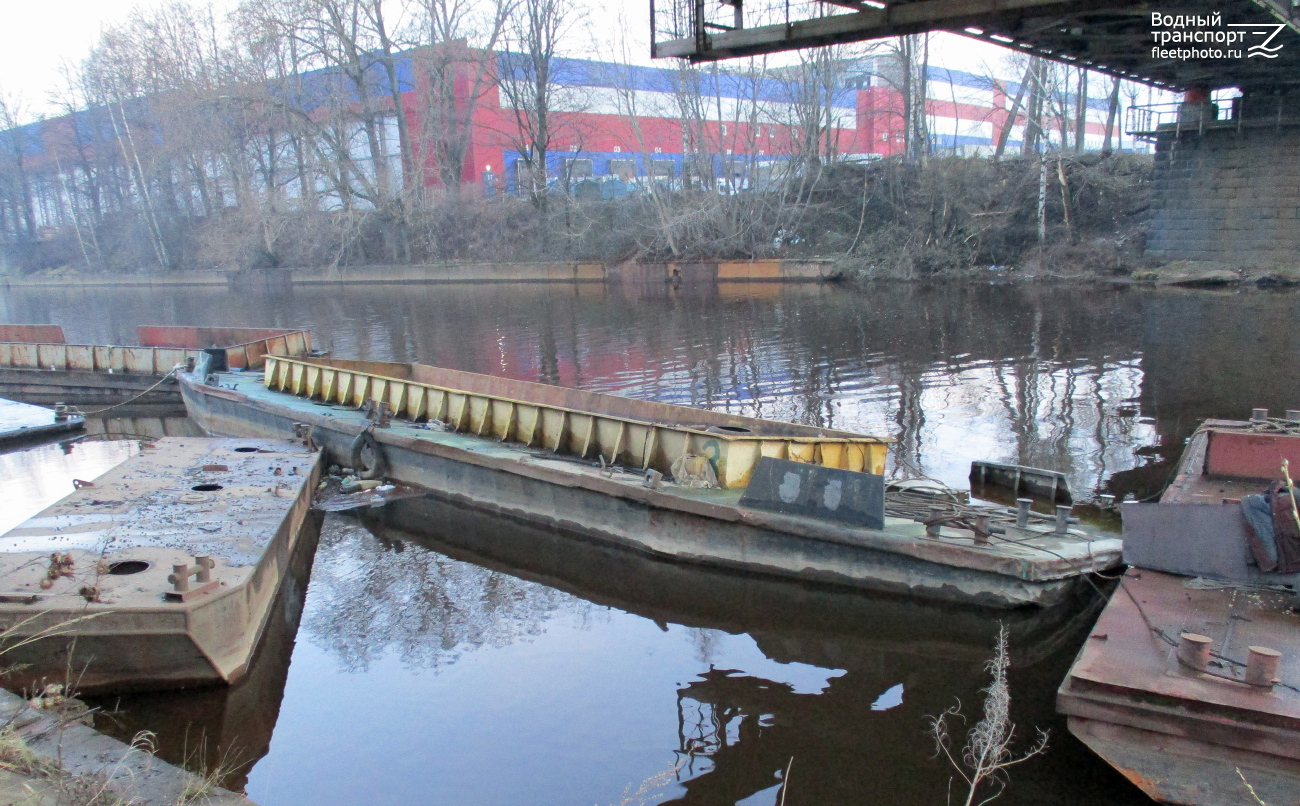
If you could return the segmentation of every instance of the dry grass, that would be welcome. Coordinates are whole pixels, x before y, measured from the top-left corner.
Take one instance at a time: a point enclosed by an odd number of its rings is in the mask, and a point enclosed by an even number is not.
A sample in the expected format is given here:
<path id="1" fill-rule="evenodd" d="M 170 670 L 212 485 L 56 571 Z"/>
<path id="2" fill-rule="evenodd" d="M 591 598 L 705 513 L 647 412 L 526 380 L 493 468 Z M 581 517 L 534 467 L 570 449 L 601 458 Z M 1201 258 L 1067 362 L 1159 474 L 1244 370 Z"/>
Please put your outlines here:
<path id="1" fill-rule="evenodd" d="M 935 742 L 937 752 L 943 755 L 968 787 L 963 806 L 982 806 L 1002 795 L 1009 781 L 1006 769 L 1045 752 L 1047 748 L 1048 732 L 1036 728 L 1037 738 L 1029 748 L 1018 753 L 1012 751 L 1016 728 L 1010 717 L 1010 691 L 1006 676 L 1009 665 L 1006 625 L 1001 625 L 993 656 L 985 665 L 992 679 L 985 692 L 983 716 L 967 734 L 965 746 L 955 756 L 948 720 L 964 720 L 960 703 L 930 720 L 930 733 Z"/>

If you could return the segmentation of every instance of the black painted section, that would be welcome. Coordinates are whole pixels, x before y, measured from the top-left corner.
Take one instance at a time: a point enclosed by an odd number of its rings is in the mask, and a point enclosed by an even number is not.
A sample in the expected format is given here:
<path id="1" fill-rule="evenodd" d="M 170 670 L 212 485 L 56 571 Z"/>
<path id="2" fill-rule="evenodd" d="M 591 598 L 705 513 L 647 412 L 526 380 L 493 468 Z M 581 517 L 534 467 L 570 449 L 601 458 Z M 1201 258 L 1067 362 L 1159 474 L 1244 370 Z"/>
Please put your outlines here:
<path id="1" fill-rule="evenodd" d="M 806 517 L 874 529 L 882 529 L 884 525 L 884 476 L 836 469 L 764 456 L 760 461 L 740 502 L 741 506 Z"/>

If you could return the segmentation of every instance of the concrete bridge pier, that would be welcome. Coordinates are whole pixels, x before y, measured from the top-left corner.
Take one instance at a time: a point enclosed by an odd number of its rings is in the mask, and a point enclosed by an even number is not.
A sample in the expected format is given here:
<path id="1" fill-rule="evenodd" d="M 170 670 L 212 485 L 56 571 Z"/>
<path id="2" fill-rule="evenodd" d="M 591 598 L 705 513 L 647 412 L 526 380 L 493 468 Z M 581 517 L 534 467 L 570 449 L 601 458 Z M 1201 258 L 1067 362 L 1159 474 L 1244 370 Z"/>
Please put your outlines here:
<path id="1" fill-rule="evenodd" d="M 1160 125 L 1153 133 L 1157 146 L 1146 255 L 1161 261 L 1205 261 L 1233 269 L 1300 270 L 1300 91 L 1288 94 L 1255 91 L 1238 99 L 1227 109 L 1219 109 L 1210 102 L 1208 92 L 1189 92 L 1175 123 Z"/>

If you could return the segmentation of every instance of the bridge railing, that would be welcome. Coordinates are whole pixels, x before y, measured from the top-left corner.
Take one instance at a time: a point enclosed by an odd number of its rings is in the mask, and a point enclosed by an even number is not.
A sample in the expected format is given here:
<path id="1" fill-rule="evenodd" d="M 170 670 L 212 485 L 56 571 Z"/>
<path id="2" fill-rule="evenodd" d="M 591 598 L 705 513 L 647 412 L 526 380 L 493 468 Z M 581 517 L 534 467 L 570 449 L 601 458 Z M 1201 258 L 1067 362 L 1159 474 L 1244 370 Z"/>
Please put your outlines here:
<path id="1" fill-rule="evenodd" d="M 1173 131 L 1177 134 L 1202 131 L 1206 125 L 1238 121 L 1239 105 L 1233 99 L 1227 103 L 1204 105 L 1192 105 L 1176 102 L 1129 107 L 1126 112 L 1125 133 L 1137 138 L 1154 141 L 1158 134 Z"/>

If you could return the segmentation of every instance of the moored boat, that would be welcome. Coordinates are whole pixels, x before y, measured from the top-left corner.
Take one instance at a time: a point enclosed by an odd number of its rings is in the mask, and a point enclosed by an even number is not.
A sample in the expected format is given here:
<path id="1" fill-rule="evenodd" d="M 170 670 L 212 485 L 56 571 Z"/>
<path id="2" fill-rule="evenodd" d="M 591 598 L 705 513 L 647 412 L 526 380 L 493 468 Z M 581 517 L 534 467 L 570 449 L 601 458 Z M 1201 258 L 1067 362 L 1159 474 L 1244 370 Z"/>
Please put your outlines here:
<path id="1" fill-rule="evenodd" d="M 1119 541 L 1090 535 L 1066 524 L 1021 518 L 992 529 L 954 502 L 916 517 L 889 517 L 883 504 L 883 475 L 889 439 L 721 413 L 416 364 L 268 357 L 264 373 L 184 373 L 180 382 L 190 416 L 209 434 L 276 437 L 306 432 L 342 466 L 430 489 L 434 495 L 594 540 L 668 559 L 772 576 L 999 608 L 1053 605 L 1067 600 L 1085 575 L 1113 567 L 1119 562 Z M 772 494 L 761 501 L 757 486 Z"/>
<path id="2" fill-rule="evenodd" d="M 177 365 L 192 366 L 197 356 L 206 353 L 216 359 L 212 366 L 253 369 L 262 367 L 265 355 L 307 355 L 313 350 L 310 333 L 304 330 L 264 328 L 213 328 L 178 326 L 139 326 L 136 346 L 67 344 L 60 325 L 0 325 L 0 394 L 36 404 L 74 403 L 78 405 L 114 405 L 129 400 L 144 404 L 161 403 L 180 404 L 177 382 L 169 374 Z"/>
<path id="3" fill-rule="evenodd" d="M 1300 411 L 1275 420 L 1260 412 L 1252 421 L 1207 420 L 1188 442 L 1175 477 L 1157 504 L 1124 504 L 1124 557 L 1130 566 L 1058 691 L 1058 710 L 1067 715 L 1071 732 L 1158 802 L 1198 805 L 1296 803 L 1300 785 L 1300 568 L 1300 519 L 1288 477 L 1290 462 L 1300 462 Z"/>
<path id="4" fill-rule="evenodd" d="M 0 398 L 0 449 L 16 445 L 29 444 L 33 441 L 84 428 L 85 418 L 70 413 L 65 410 L 56 411 L 28 404 Z"/>
<path id="5" fill-rule="evenodd" d="M 84 693 L 173 688 L 236 682 L 245 675 L 279 588 L 300 541 L 314 540 L 321 518 L 309 509 L 319 477 L 319 453 L 288 441 L 194 438 L 162 438 L 131 458 L 0 537 L 0 655 L 9 669 L 3 685 L 16 690 L 61 683 Z"/>

